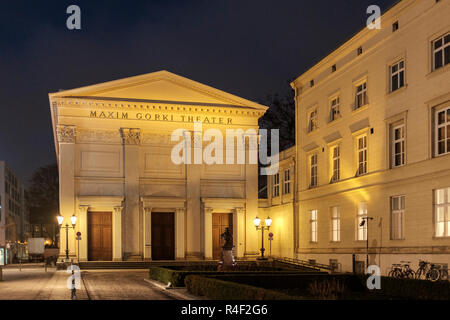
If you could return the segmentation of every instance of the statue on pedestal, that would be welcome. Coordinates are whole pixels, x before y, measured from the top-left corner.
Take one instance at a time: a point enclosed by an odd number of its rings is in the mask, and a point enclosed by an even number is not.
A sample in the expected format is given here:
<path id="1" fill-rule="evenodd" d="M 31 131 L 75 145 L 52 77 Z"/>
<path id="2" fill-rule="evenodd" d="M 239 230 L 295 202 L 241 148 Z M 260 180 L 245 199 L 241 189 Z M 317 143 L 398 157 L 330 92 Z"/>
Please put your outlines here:
<path id="1" fill-rule="evenodd" d="M 226 228 L 224 233 L 222 235 L 221 233 L 221 238 L 225 240 L 225 243 L 222 248 L 221 259 L 218 266 L 218 271 L 222 271 L 235 270 L 236 265 L 236 261 L 235 261 L 232 249 L 233 249 L 233 239 L 232 234 L 229 229 L 230 228 Z"/>

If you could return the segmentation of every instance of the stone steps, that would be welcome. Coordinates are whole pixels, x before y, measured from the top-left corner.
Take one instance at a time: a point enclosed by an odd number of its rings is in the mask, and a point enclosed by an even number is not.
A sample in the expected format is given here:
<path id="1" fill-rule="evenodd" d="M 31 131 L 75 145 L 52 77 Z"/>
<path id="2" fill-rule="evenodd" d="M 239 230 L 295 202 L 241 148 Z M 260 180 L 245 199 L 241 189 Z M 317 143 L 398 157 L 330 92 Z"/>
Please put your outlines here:
<path id="1" fill-rule="evenodd" d="M 91 269 L 147 269 L 151 266 L 171 266 L 184 265 L 182 266 L 191 265 L 203 265 L 218 264 L 218 261 L 203 261 L 181 260 L 170 260 L 164 261 L 160 260 L 158 261 L 97 261 L 79 262 L 79 267 L 84 270 Z"/>

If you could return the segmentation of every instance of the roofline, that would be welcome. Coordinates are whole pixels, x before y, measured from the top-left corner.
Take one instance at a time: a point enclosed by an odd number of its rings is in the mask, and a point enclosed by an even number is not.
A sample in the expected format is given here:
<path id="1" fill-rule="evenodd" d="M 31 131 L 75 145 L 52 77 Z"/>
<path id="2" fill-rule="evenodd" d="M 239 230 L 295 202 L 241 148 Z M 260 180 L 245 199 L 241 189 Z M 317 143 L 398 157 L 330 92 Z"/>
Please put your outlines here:
<path id="1" fill-rule="evenodd" d="M 311 75 L 328 63 L 336 57 L 343 51 L 368 34 L 373 31 L 365 27 L 357 32 L 347 40 L 342 43 L 335 49 L 330 53 L 321 59 L 311 67 L 304 72 L 299 76 L 294 79 L 290 84 L 292 88 L 295 88 L 297 84 L 305 79 L 310 79 Z M 399 10 L 410 5 L 417 0 L 396 0 L 398 1 L 384 11 L 380 18 L 386 18 L 390 15 L 393 14 L 394 10 Z"/>
<path id="2" fill-rule="evenodd" d="M 77 96 L 81 93 L 87 90 L 92 90 L 97 92 L 101 92 L 110 88 L 113 86 L 129 86 L 138 83 L 143 83 L 153 78 L 161 77 L 163 78 L 182 81 L 191 84 L 193 88 L 203 90 L 207 94 L 227 100 L 231 102 L 238 102 L 237 105 L 241 104 L 248 107 L 263 111 L 267 111 L 268 107 L 252 101 L 226 92 L 196 81 L 173 73 L 166 70 L 162 70 L 154 72 L 120 79 L 119 79 L 72 89 L 49 93 L 50 100 L 57 97 L 60 98 L 72 96 Z M 230 105 L 234 105 L 236 103 L 230 103 Z"/>

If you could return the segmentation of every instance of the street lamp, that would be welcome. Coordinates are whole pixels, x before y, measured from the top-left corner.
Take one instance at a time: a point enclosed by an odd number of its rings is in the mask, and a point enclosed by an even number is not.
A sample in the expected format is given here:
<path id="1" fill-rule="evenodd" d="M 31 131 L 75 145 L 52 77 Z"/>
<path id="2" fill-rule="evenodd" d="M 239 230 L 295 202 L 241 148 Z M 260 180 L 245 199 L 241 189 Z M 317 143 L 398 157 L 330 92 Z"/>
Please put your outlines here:
<path id="1" fill-rule="evenodd" d="M 58 215 L 57 218 L 58 223 L 60 228 L 65 228 L 66 230 L 66 251 L 65 249 L 66 255 L 66 261 L 70 260 L 69 259 L 68 237 L 68 230 L 71 229 L 75 229 L 77 218 L 74 214 L 70 218 L 72 226 L 69 226 L 67 222 L 65 226 L 62 226 L 63 222 L 64 219 L 62 215 Z"/>
<path id="2" fill-rule="evenodd" d="M 261 219 L 257 217 L 254 220 L 254 224 L 256 228 L 256 230 L 261 230 L 262 232 L 262 246 L 260 250 L 261 252 L 261 257 L 257 258 L 260 260 L 266 260 L 268 259 L 264 257 L 264 250 L 265 252 L 264 243 L 264 230 L 269 230 L 270 226 L 271 226 L 272 220 L 270 217 L 267 217 L 264 221 L 265 225 L 261 225 Z"/>
<path id="3" fill-rule="evenodd" d="M 363 219 L 362 220 L 359 226 L 362 227 L 365 225 L 367 219 L 366 238 L 366 270 L 367 270 L 369 263 L 369 220 L 373 220 L 375 218 L 366 216 L 361 218 Z"/>

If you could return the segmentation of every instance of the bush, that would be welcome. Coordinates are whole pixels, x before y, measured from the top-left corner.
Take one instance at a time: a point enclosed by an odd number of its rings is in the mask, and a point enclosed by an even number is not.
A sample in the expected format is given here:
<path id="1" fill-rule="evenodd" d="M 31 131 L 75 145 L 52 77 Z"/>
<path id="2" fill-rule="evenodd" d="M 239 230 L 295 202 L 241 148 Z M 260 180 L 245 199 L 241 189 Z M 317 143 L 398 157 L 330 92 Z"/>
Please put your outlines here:
<path id="1" fill-rule="evenodd" d="M 380 292 L 395 299 L 407 299 L 430 300 L 450 300 L 450 282 L 447 281 L 433 282 L 425 280 L 407 279 L 399 279 L 388 277 L 381 277 L 381 288 Z M 367 280 L 367 277 L 363 278 Z"/>
<path id="2" fill-rule="evenodd" d="M 204 296 L 211 299 L 218 300 L 290 300 L 295 298 L 295 297 L 271 290 L 232 282 L 225 281 L 209 277 L 205 277 L 196 275 L 188 275 L 185 280 L 186 286 L 189 292 L 197 296 Z"/>

